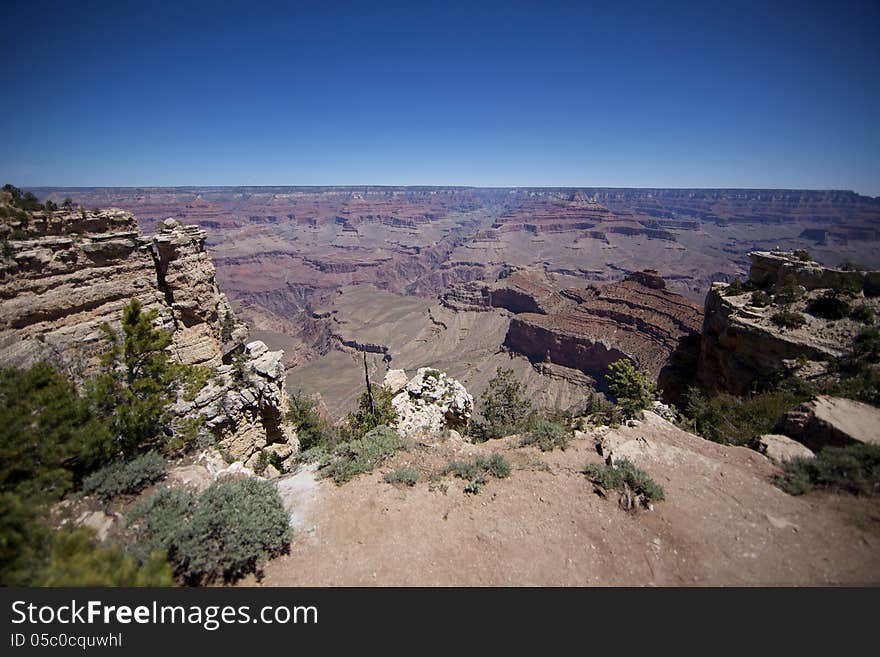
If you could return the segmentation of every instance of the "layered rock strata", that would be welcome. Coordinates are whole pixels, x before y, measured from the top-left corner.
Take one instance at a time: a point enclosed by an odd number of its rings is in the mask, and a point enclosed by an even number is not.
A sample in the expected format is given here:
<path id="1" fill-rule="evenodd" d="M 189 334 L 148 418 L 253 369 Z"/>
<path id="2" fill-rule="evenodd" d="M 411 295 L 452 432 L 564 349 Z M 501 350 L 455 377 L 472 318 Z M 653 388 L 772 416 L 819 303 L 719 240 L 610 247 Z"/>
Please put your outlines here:
<path id="1" fill-rule="evenodd" d="M 249 459 L 257 451 L 273 443 L 283 445 L 282 452 L 295 447 L 295 440 L 280 424 L 286 398 L 280 352 L 268 358 L 266 348 L 244 350 L 236 367 L 246 374 L 230 379 L 231 365 L 223 365 L 233 351 L 240 351 L 247 334 L 246 326 L 236 323 L 227 298 L 221 293 L 215 281 L 215 269 L 204 248 L 205 232 L 167 218 L 156 235 L 142 236 L 132 214 L 115 209 L 96 211 L 31 212 L 26 218 L 5 219 L 0 231 L 5 247 L 0 259 L 0 362 L 5 366 L 28 367 L 40 361 L 50 362 L 77 382 L 95 371 L 106 342 L 101 326 L 106 324 L 119 333 L 123 307 L 136 298 L 146 311 L 156 311 L 156 326 L 172 333 L 171 352 L 180 363 L 211 368 L 216 376 L 191 406 L 177 408 L 182 415 L 194 410 L 236 458 Z M 214 394 L 227 396 L 230 413 L 221 413 L 206 399 Z"/>
<path id="2" fill-rule="evenodd" d="M 776 252 L 755 252 L 750 254 L 752 262 L 749 282 L 756 291 L 743 291 L 734 295 L 726 283 L 714 283 L 706 298 L 698 372 L 700 382 L 708 390 L 745 394 L 756 388 L 767 387 L 780 377 L 795 373 L 810 376 L 825 374 L 828 365 L 846 354 L 856 337 L 865 327 L 864 323 L 845 317 L 834 321 L 810 313 L 810 305 L 825 294 L 843 294 L 851 305 L 864 304 L 875 312 L 880 311 L 879 287 L 880 271 L 846 271 L 822 266 L 817 263 L 802 260 L 792 253 Z M 793 313 L 804 322 L 800 327 L 781 327 L 774 319 L 780 312 Z"/>

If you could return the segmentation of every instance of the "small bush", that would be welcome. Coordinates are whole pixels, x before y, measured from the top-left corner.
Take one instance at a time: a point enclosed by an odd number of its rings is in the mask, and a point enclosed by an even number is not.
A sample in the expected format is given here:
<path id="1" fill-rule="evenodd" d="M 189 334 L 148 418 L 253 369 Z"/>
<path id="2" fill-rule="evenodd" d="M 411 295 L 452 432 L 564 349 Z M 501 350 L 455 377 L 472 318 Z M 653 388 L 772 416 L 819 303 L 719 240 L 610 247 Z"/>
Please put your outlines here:
<path id="1" fill-rule="evenodd" d="M 390 389 L 383 386 L 376 386 L 371 384 L 370 391 L 365 390 L 360 397 L 357 411 L 349 415 L 348 420 L 349 438 L 358 439 L 364 437 L 367 433 L 380 426 L 391 426 L 397 421 L 397 414 L 391 402 L 394 396 Z M 369 402 L 372 394 L 373 406 Z"/>
<path id="2" fill-rule="evenodd" d="M 837 320 L 842 319 L 850 314 L 851 310 L 850 304 L 834 292 L 829 290 L 819 297 L 810 301 L 807 306 L 807 311 L 815 316 L 831 320 Z"/>
<path id="3" fill-rule="evenodd" d="M 727 297 L 738 296 L 747 292 L 747 288 L 739 278 L 734 278 L 723 291 L 723 296 Z"/>
<path id="4" fill-rule="evenodd" d="M 538 447 L 544 452 L 551 451 L 558 447 L 565 451 L 568 445 L 569 431 L 559 423 L 546 420 L 539 420 L 534 429 L 522 437 L 520 442 L 521 446 L 534 445 Z"/>
<path id="5" fill-rule="evenodd" d="M 478 408 L 483 418 L 483 422 L 471 421 L 468 431 L 476 441 L 480 442 L 521 432 L 526 426 L 533 411 L 531 401 L 524 397 L 521 384 L 514 378 L 513 370 L 497 368 L 495 375 L 481 396 Z"/>
<path id="6" fill-rule="evenodd" d="M 589 480 L 603 489 L 613 489 L 623 492 L 627 497 L 627 508 L 632 508 L 631 496 L 635 495 L 643 504 L 664 499 L 664 492 L 661 486 L 652 480 L 645 471 L 638 468 L 627 459 L 620 459 L 612 464 L 587 464 L 583 471 Z"/>
<path id="7" fill-rule="evenodd" d="M 831 286 L 832 291 L 842 294 L 853 295 L 853 296 L 861 294 L 863 289 L 863 284 L 861 280 L 853 277 L 841 277 L 834 281 Z"/>
<path id="8" fill-rule="evenodd" d="M 103 467 L 85 478 L 82 487 L 83 492 L 90 494 L 95 494 L 102 499 L 107 500 L 122 494 L 134 494 L 139 492 L 149 485 L 164 478 L 166 470 L 166 463 L 162 456 L 153 451 L 123 462 L 115 462 Z"/>
<path id="9" fill-rule="evenodd" d="M 336 448 L 333 456 L 326 468 L 326 476 L 332 477 L 337 484 L 341 484 L 360 474 L 372 471 L 386 459 L 400 449 L 405 449 L 409 444 L 395 430 L 388 426 L 382 425 L 371 430 L 364 437 L 339 444 Z"/>
<path id="10" fill-rule="evenodd" d="M 131 550 L 139 559 L 158 551 L 166 552 L 178 578 L 189 584 L 202 584 L 220 580 L 233 581 L 250 572 L 258 571 L 264 561 L 283 552 L 289 544 L 291 533 L 288 516 L 276 489 L 270 482 L 254 478 L 246 478 L 238 480 L 216 481 L 198 497 L 190 490 L 162 490 L 129 514 L 129 524 L 134 527 L 135 537 Z"/>
<path id="11" fill-rule="evenodd" d="M 330 447 L 338 440 L 332 426 L 318 413 L 316 401 L 301 392 L 294 392 L 291 396 L 285 420 L 294 426 L 300 443 L 300 450 L 305 452 L 317 447 Z"/>
<path id="12" fill-rule="evenodd" d="M 46 563 L 33 585 L 44 587 L 95 587 L 120 587 L 169 586 L 173 585 L 172 569 L 163 553 L 159 552 L 149 555 L 141 566 L 118 547 L 104 547 L 95 544 L 93 533 L 83 528 L 66 526 L 53 533 L 49 546 Z"/>
<path id="13" fill-rule="evenodd" d="M 870 327 L 862 330 L 856 337 L 853 343 L 852 358 L 855 361 L 859 361 L 867 363 L 876 363 L 880 362 L 880 330 L 874 327 Z"/>
<path id="14" fill-rule="evenodd" d="M 853 308 L 850 314 L 850 318 L 856 321 L 871 325 L 875 323 L 875 311 L 869 306 L 863 303 L 858 305 Z"/>
<path id="15" fill-rule="evenodd" d="M 642 410 L 649 408 L 655 400 L 659 398 L 660 392 L 648 371 L 636 368 L 632 362 L 624 358 L 613 363 L 609 366 L 608 385 L 610 391 L 617 399 L 618 404 L 627 419 L 632 419 L 639 415 Z"/>
<path id="16" fill-rule="evenodd" d="M 752 295 L 751 304 L 757 307 L 766 307 L 771 304 L 772 300 L 769 294 L 762 290 L 756 290 Z"/>
<path id="17" fill-rule="evenodd" d="M 452 461 L 443 469 L 442 474 L 452 474 L 456 477 L 470 481 L 464 488 L 465 493 L 478 494 L 482 485 L 486 483 L 486 476 L 490 475 L 497 478 L 507 478 L 511 473 L 511 466 L 501 453 L 493 453 L 489 458 L 477 457 L 470 461 Z"/>
<path id="18" fill-rule="evenodd" d="M 804 325 L 807 322 L 801 313 L 785 310 L 776 313 L 771 317 L 771 321 L 775 324 L 783 328 L 793 329 L 798 328 Z"/>
<path id="19" fill-rule="evenodd" d="M 810 392 L 785 389 L 742 397 L 722 393 L 708 399 L 695 389 L 691 389 L 688 395 L 683 425 L 688 429 L 709 440 L 723 444 L 746 445 L 755 437 L 770 432 L 783 414 L 811 397 Z"/>
<path id="20" fill-rule="evenodd" d="M 777 478 L 777 484 L 788 493 L 794 495 L 801 495 L 815 488 L 824 488 L 843 491 L 862 496 L 871 496 L 880 494 L 880 445 L 858 444 L 842 448 L 834 447 L 826 447 L 812 458 L 799 458 L 785 463 L 783 467 L 785 474 Z"/>
<path id="21" fill-rule="evenodd" d="M 419 472 L 411 468 L 403 468 L 384 474 L 384 481 L 391 484 L 402 483 L 411 487 L 417 483 L 420 477 Z"/>
<path id="22" fill-rule="evenodd" d="M 796 279 L 790 276 L 785 276 L 777 285 L 774 296 L 777 303 L 786 304 L 791 304 L 801 299 L 805 294 L 805 288 L 797 283 Z"/>
<path id="23" fill-rule="evenodd" d="M 621 410 L 617 405 L 610 402 L 598 394 L 592 393 L 589 397 L 584 412 L 585 415 L 589 416 L 591 423 L 598 425 L 605 425 L 613 427 L 619 426 L 623 421 L 623 414 Z"/>
<path id="24" fill-rule="evenodd" d="M 793 251 L 793 255 L 799 260 L 803 262 L 812 262 L 813 260 L 812 256 L 805 250 L 801 249 Z"/>

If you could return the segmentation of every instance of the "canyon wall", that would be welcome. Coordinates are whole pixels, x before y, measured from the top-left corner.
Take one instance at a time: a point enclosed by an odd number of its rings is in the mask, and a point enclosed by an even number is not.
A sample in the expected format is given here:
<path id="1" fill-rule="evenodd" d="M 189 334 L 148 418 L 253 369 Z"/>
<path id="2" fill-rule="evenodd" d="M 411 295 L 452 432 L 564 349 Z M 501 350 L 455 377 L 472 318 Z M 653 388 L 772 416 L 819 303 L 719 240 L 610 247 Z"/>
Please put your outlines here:
<path id="1" fill-rule="evenodd" d="M 111 208 L 98 211 L 70 210 L 31 213 L 26 217 L 6 219 L 0 225 L 4 246 L 0 261 L 0 361 L 5 366 L 26 367 L 47 360 L 77 382 L 96 371 L 107 344 L 103 324 L 119 333 L 123 307 L 136 298 L 146 311 L 156 311 L 155 326 L 172 333 L 171 351 L 178 362 L 210 369 L 216 378 L 193 403 L 182 403 L 178 409 L 182 414 L 202 415 L 215 436 L 239 458 L 246 460 L 271 443 L 291 445 L 295 438 L 280 423 L 287 402 L 280 353 L 267 356 L 265 348 L 243 348 L 248 328 L 235 322 L 229 303 L 216 284 L 214 266 L 204 248 L 205 233 L 196 226 L 185 226 L 173 219 L 166 220 L 156 235 L 142 236 L 132 214 Z M 222 413 L 210 403 L 226 396 L 234 412 Z M 232 377 L 231 353 L 242 352 L 239 377 Z"/>

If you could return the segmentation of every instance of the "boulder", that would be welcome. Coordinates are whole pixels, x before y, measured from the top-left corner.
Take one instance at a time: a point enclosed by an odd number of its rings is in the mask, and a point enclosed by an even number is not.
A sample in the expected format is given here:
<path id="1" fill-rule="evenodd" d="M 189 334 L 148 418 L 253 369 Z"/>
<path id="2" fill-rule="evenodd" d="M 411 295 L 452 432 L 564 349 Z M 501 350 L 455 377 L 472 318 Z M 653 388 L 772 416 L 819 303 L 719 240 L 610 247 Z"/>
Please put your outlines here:
<path id="1" fill-rule="evenodd" d="M 810 458 L 814 456 L 813 452 L 804 445 L 787 436 L 776 434 L 766 434 L 761 436 L 757 439 L 756 446 L 757 451 L 767 456 L 770 460 L 779 465 L 796 458 Z"/>
<path id="2" fill-rule="evenodd" d="M 399 433 L 404 436 L 409 436 L 419 432 L 430 433 L 439 433 L 448 428 L 460 428 L 465 426 L 473 410 L 473 398 L 461 383 L 449 377 L 444 373 L 432 368 L 420 368 L 399 394 L 393 398 L 392 404 L 398 416 L 396 427 Z"/>
<path id="3" fill-rule="evenodd" d="M 398 393 L 405 387 L 408 382 L 408 377 L 404 369 L 391 369 L 387 371 L 383 381 L 383 386 L 389 389 L 393 393 Z"/>
<path id="4" fill-rule="evenodd" d="M 853 400 L 820 395 L 816 400 L 808 402 L 785 414 L 774 429 L 774 433 L 782 434 L 793 438 L 814 451 L 826 446 L 845 446 L 859 443 L 880 444 L 880 409 Z"/>

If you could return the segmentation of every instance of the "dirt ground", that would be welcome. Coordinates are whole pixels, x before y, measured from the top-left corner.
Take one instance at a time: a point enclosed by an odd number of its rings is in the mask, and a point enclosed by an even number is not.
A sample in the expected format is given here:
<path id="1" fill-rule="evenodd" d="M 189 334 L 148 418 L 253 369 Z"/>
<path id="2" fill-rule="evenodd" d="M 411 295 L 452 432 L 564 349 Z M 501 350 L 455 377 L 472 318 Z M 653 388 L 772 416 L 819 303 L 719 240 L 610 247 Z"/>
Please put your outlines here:
<path id="1" fill-rule="evenodd" d="M 649 412 L 638 426 L 582 435 L 565 450 L 543 453 L 532 447 L 519 447 L 515 437 L 476 446 L 449 439 L 433 445 L 419 444 L 389 460 L 381 469 L 339 486 L 307 469 L 279 486 L 292 513 L 295 537 L 289 554 L 266 565 L 263 580 L 247 579 L 242 585 L 284 586 L 504 586 L 853 585 L 880 585 L 880 500 L 819 492 L 793 498 L 773 485 L 772 476 L 779 471 L 767 458 L 750 449 L 717 445 L 684 432 Z M 627 513 L 614 500 L 600 497 L 582 473 L 585 463 L 603 461 L 595 446 L 600 437 L 662 484 L 666 498 L 651 509 Z M 464 493 L 464 480 L 438 474 L 448 461 L 501 451 L 514 468 L 509 479 L 490 479 L 478 495 Z M 423 474 L 414 488 L 384 483 L 383 474 L 401 467 L 414 467 Z"/>

